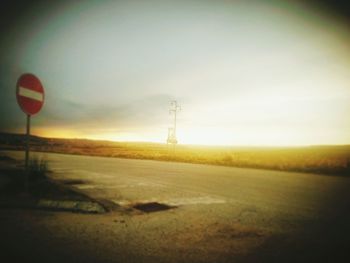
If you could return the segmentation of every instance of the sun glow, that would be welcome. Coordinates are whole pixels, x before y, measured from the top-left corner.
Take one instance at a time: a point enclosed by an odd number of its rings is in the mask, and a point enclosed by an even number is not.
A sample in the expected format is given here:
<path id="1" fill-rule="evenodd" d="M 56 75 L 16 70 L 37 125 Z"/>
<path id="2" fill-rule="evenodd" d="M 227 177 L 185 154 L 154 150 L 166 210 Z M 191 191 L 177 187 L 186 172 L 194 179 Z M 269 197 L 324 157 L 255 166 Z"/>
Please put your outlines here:
<path id="1" fill-rule="evenodd" d="M 346 129 L 339 129 L 335 132 L 327 128 L 332 125 L 342 126 L 346 118 L 347 106 L 341 105 L 347 102 L 333 94 L 333 98 L 339 100 L 339 104 L 328 104 L 328 92 L 319 93 L 317 99 L 295 92 L 299 94 L 289 94 L 289 96 L 257 95 L 242 96 L 236 100 L 213 102 L 207 104 L 205 108 L 200 105 L 184 105 L 183 110 L 178 114 L 177 137 L 180 144 L 219 145 L 280 146 L 291 146 L 321 144 L 341 144 L 345 141 L 350 141 L 350 132 Z M 143 141 L 165 143 L 167 136 L 167 127 L 172 125 L 173 116 L 164 113 L 164 122 L 170 124 L 154 127 L 134 127 L 129 130 L 125 128 L 117 130 L 112 124 L 109 128 L 106 124 L 103 129 L 97 129 L 97 132 L 92 132 L 88 129 L 75 130 L 56 127 L 34 130 L 35 134 L 47 137 L 76 138 L 84 138 L 98 140 L 125 141 Z"/>
<path id="2" fill-rule="evenodd" d="M 80 138 L 84 137 L 84 134 L 80 133 L 79 131 L 75 131 L 71 129 L 65 129 L 60 127 L 57 127 L 53 128 L 47 128 L 43 129 L 39 128 L 35 128 L 32 130 L 32 134 L 36 134 L 34 135 L 50 138 L 63 138 L 67 139 L 72 138 Z"/>
<path id="3" fill-rule="evenodd" d="M 183 109 L 178 115 L 177 138 L 180 144 L 227 145 L 285 145 L 346 144 L 350 142 L 350 50 L 349 46 L 350 34 L 347 26 L 316 9 L 309 9 L 298 1 L 277 2 L 243 1 L 205 2 L 200 9 L 197 2 L 189 0 L 178 4 L 161 1 L 156 5 L 146 3 L 137 5 L 117 1 L 107 2 L 67 4 L 44 23 L 23 25 L 9 39 L 7 48 L 14 53 L 5 62 L 17 63 L 3 68 L 14 68 L 36 73 L 43 81 L 46 88 L 45 106 L 33 122 L 33 134 L 49 137 L 99 139 L 97 140 L 166 142 L 168 129 L 172 124 L 172 116 L 168 116 L 170 100 L 177 100 Z M 19 129 L 23 116 L 17 106 L 6 102 L 0 117 L 0 124 Z M 16 72 L 8 71 L 2 78 L 3 86 L 11 87 Z M 3 95 L 7 102 L 14 96 L 12 90 Z M 6 112 L 12 112 L 14 116 L 9 116 Z M 23 36 L 33 36 L 27 39 Z"/>

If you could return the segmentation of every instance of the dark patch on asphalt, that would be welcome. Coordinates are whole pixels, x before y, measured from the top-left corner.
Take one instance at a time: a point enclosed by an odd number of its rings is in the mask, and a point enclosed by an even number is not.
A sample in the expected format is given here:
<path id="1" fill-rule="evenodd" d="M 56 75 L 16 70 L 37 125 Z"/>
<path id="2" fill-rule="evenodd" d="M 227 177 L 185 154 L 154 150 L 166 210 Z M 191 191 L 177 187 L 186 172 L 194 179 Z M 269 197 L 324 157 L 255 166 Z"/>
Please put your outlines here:
<path id="1" fill-rule="evenodd" d="M 66 185 L 77 185 L 86 184 L 87 182 L 87 181 L 79 179 L 64 179 L 66 180 L 62 180 L 58 181 Z"/>
<path id="2" fill-rule="evenodd" d="M 247 238 L 258 238 L 263 236 L 263 234 L 259 232 L 251 231 L 232 231 L 228 234 L 230 234 L 230 238 L 234 239 Z"/>
<path id="3" fill-rule="evenodd" d="M 232 239 L 238 239 L 253 238 L 257 238 L 264 237 L 265 235 L 262 230 L 259 229 L 251 226 L 246 226 L 239 224 L 235 224 L 229 227 L 219 228 L 217 231 L 217 235 L 227 238 Z M 211 228 L 215 229 L 215 226 Z"/>
<path id="4" fill-rule="evenodd" d="M 16 162 L 16 159 L 13 158 L 5 155 L 0 155 L 0 161 L 11 162 Z"/>
<path id="5" fill-rule="evenodd" d="M 140 203 L 133 205 L 133 209 L 134 208 L 141 211 L 148 213 L 162 211 L 172 209 L 177 207 L 175 206 L 169 206 L 169 205 L 156 202 L 151 202 L 147 203 Z"/>

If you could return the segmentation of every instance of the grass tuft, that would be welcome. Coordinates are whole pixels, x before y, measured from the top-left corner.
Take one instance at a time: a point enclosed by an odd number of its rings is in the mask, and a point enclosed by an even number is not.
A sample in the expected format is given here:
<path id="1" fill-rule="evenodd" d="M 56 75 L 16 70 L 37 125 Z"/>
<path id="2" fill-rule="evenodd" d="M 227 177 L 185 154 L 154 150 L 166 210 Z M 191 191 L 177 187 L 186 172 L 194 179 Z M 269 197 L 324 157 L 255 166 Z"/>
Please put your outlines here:
<path id="1" fill-rule="evenodd" d="M 42 181 L 47 179 L 47 174 L 49 170 L 48 165 L 48 161 L 44 159 L 34 158 L 32 159 L 30 159 L 28 165 L 29 177 L 29 181 L 33 182 L 37 182 Z"/>

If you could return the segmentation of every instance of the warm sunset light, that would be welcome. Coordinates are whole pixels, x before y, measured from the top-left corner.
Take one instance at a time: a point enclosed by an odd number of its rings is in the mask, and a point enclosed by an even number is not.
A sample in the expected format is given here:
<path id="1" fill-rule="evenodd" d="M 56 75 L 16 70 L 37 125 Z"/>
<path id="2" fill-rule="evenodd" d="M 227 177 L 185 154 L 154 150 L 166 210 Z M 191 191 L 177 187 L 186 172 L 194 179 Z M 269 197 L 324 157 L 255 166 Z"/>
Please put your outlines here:
<path id="1" fill-rule="evenodd" d="M 65 2 L 47 11 L 45 23 L 40 23 L 33 19 L 30 24 L 19 21 L 2 44 L 2 80 L 6 102 L 2 105 L 1 130 L 11 132 L 23 132 L 25 120 L 15 103 L 12 88 L 18 75 L 23 72 L 35 72 L 41 79 L 46 90 L 46 102 L 42 112 L 33 121 L 33 133 L 41 136 L 84 138 L 123 141 L 140 141 L 165 142 L 172 118 L 168 113 L 170 100 L 176 99 L 184 109 L 179 113 L 177 136 L 180 144 L 235 145 L 287 145 L 350 144 L 350 73 L 350 34 L 345 23 L 320 6 L 303 4 L 297 1 L 251 1 L 247 2 L 227 1 L 204 2 L 199 9 L 196 1 L 179 1 L 175 3 L 156 1 L 135 3 L 123 2 L 86 2 L 76 3 Z M 25 14 L 29 17 L 34 17 L 36 9 L 32 8 Z M 47 8 L 45 4 L 36 6 L 42 10 Z"/>
<path id="2" fill-rule="evenodd" d="M 156 262 L 183 263 L 259 263 L 350 262 L 350 22 L 350 1 L 318 0 L 71 0 L 49 1 L 5 0 L 0 3 L 0 235 L 1 262 L 96 263 L 152 263 Z"/>

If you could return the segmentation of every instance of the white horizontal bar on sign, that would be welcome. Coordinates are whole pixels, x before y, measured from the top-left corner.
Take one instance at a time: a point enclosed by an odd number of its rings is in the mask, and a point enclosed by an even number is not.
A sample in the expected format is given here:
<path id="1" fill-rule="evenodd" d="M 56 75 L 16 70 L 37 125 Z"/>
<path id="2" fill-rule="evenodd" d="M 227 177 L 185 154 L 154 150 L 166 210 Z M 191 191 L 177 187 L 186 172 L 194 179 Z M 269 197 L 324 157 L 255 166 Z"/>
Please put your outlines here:
<path id="1" fill-rule="evenodd" d="M 26 88 L 22 87 L 19 87 L 19 95 L 25 97 L 42 102 L 43 100 L 43 94 L 39 92 Z"/>

